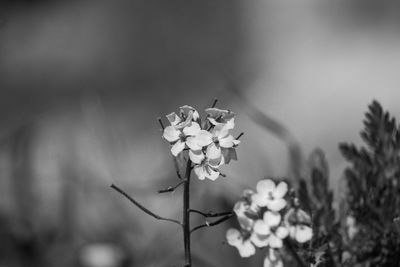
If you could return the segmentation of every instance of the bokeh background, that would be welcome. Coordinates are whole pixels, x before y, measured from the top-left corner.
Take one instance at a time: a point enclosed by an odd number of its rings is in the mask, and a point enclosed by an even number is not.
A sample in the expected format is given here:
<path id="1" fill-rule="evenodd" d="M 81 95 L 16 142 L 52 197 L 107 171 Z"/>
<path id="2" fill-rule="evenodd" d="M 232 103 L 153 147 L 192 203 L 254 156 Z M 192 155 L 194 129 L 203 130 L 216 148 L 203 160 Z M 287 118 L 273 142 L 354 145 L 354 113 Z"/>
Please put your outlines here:
<path id="1" fill-rule="evenodd" d="M 180 190 L 170 195 L 157 195 L 157 190 L 176 183 L 168 144 L 162 140 L 157 118 L 188 104 L 201 110 L 210 105 L 216 96 L 219 100 L 218 107 L 231 109 L 237 113 L 237 132 L 246 132 L 238 149 L 239 159 L 225 169 L 228 178 L 202 182 L 194 180 L 192 205 L 198 209 L 211 210 L 229 209 L 243 189 L 255 186 L 257 180 L 267 176 L 290 177 L 292 163 L 288 154 L 290 147 L 299 148 L 302 163 L 316 146 L 324 149 L 331 171 L 331 185 L 340 196 L 342 171 L 346 164 L 337 149 L 338 142 L 346 141 L 360 143 L 358 133 L 362 126 L 363 113 L 372 99 L 376 99 L 395 116 L 400 116 L 399 96 L 400 74 L 400 3 L 396 1 L 348 0 L 181 1 L 14 0 L 0 2 L 0 267 L 51 266 L 115 267 L 120 266 L 182 266 L 181 229 L 148 217 L 108 187 L 115 182 L 153 210 L 169 217 L 180 217 Z M 224 243 L 225 232 L 230 223 L 193 234 L 193 249 L 197 266 L 261 266 L 262 256 L 249 260 L 240 259 L 235 250 Z M 254 106 L 286 130 L 274 129 L 274 124 L 259 126 L 249 114 Z M 202 223 L 200 217 L 192 222 Z"/>

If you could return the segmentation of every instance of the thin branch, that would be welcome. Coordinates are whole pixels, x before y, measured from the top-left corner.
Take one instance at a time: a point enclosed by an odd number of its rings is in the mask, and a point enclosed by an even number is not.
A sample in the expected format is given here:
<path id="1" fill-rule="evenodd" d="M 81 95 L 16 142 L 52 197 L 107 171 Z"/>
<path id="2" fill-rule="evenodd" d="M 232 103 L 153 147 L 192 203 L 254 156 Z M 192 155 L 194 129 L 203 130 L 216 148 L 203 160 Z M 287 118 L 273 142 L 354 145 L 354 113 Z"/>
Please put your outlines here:
<path id="1" fill-rule="evenodd" d="M 207 213 L 200 211 L 192 209 L 190 209 L 189 212 L 197 213 L 205 217 L 219 217 L 233 214 L 234 213 L 230 211 L 228 212 L 222 212 L 218 213 L 210 212 Z"/>
<path id="2" fill-rule="evenodd" d="M 241 132 L 236 138 L 236 140 L 239 140 L 244 134 L 244 132 Z"/>
<path id="3" fill-rule="evenodd" d="M 214 108 L 216 105 L 218 101 L 218 100 L 219 99 L 215 98 L 212 105 L 211 104 L 211 108 Z"/>
<path id="4" fill-rule="evenodd" d="M 144 212 L 149 215 L 153 217 L 158 220 L 162 220 L 171 222 L 175 223 L 179 225 L 182 225 L 182 223 L 177 220 L 162 217 L 154 213 L 146 208 L 135 200 L 120 188 L 113 184 L 112 183 L 110 187 L 112 188 L 121 194 L 125 197 L 131 202 Z"/>
<path id="5" fill-rule="evenodd" d="M 185 183 L 186 179 L 179 182 L 179 183 L 174 186 L 169 186 L 168 188 L 164 189 L 158 191 L 158 193 L 162 193 L 173 192 L 180 186 Z"/>
<path id="6" fill-rule="evenodd" d="M 163 130 L 165 129 L 164 125 L 162 121 L 161 117 L 158 117 L 157 119 Z"/>
<path id="7" fill-rule="evenodd" d="M 215 226 L 229 219 L 233 216 L 233 213 L 232 213 L 228 215 L 223 217 L 216 221 L 212 222 L 210 222 L 206 221 L 206 223 L 202 225 L 197 226 L 190 231 L 190 233 L 196 232 L 195 231 L 205 227 L 210 227 Z"/>

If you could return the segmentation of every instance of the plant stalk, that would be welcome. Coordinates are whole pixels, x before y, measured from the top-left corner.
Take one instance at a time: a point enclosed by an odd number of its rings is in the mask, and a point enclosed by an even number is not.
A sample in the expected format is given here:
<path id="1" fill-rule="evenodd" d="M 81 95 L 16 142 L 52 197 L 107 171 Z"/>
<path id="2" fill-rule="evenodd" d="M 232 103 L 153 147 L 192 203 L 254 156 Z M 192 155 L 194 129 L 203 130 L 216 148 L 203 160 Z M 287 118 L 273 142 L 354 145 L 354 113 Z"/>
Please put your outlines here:
<path id="1" fill-rule="evenodd" d="M 183 218 L 182 227 L 183 227 L 184 243 L 185 263 L 184 267 L 190 267 L 191 265 L 191 258 L 190 235 L 190 177 L 192 168 L 190 159 L 188 159 L 188 160 L 185 173 L 184 190 L 183 195 Z"/>

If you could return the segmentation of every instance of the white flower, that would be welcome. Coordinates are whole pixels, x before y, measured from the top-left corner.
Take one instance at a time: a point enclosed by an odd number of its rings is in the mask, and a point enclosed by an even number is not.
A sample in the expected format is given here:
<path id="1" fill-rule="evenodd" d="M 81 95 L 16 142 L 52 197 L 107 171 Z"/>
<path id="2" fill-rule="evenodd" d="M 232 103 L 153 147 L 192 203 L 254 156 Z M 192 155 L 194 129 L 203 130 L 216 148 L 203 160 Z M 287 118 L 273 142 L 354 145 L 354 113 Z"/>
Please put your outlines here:
<path id="1" fill-rule="evenodd" d="M 286 205 L 286 201 L 284 198 L 288 190 L 288 186 L 285 182 L 281 182 L 276 186 L 274 182 L 270 179 L 266 179 L 258 182 L 256 187 L 257 193 L 252 196 L 252 201 L 253 205 L 257 205 L 260 207 L 266 207 L 273 211 L 279 211 L 283 209 Z"/>
<path id="2" fill-rule="evenodd" d="M 249 257 L 255 254 L 256 250 L 253 244 L 247 239 L 245 240 L 242 235 L 237 229 L 231 228 L 226 232 L 226 237 L 228 244 L 237 248 L 241 257 Z"/>
<path id="3" fill-rule="evenodd" d="M 202 131 L 198 123 L 187 120 L 183 122 L 177 122 L 176 117 L 173 118 L 175 119 L 171 122 L 171 126 L 167 126 L 164 130 L 163 136 L 169 143 L 173 144 L 171 149 L 172 155 L 176 156 L 183 151 L 185 147 L 187 142 L 189 138 L 197 135 Z M 188 145 L 190 148 L 190 141 Z M 193 148 L 197 148 L 197 146 Z"/>
<path id="4" fill-rule="evenodd" d="M 281 248 L 283 245 L 282 239 L 286 238 L 288 236 L 289 232 L 287 228 L 281 225 L 280 226 L 281 220 L 281 216 L 278 212 L 266 211 L 263 216 L 263 220 L 257 220 L 253 227 L 253 233 L 250 239 L 255 245 L 259 247 L 263 247 L 268 246 L 272 248 Z"/>
<path id="5" fill-rule="evenodd" d="M 218 168 L 221 164 L 221 161 L 217 159 L 217 160 L 210 159 L 206 156 L 203 161 L 201 163 L 194 166 L 194 171 L 200 180 L 205 180 L 203 179 L 207 178 L 213 181 L 217 179 L 220 175 Z"/>
<path id="6" fill-rule="evenodd" d="M 229 155 L 229 151 L 223 153 L 222 151 L 225 150 L 232 148 L 240 143 L 240 141 L 239 140 L 235 140 L 233 136 L 229 134 L 230 126 L 227 124 L 223 124 L 221 123 L 216 126 L 212 129 L 211 136 L 211 141 L 209 145 L 210 151 L 212 151 L 212 155 L 208 155 L 211 157 L 209 158 L 217 159 L 222 157 L 223 155 L 227 156 Z"/>
<path id="7" fill-rule="evenodd" d="M 312 228 L 307 225 L 311 225 L 311 219 L 310 217 L 304 210 L 296 208 L 297 209 L 291 208 L 285 215 L 285 220 L 284 218 L 285 224 L 289 230 L 290 237 L 300 243 L 304 243 L 310 240 L 311 240 L 312 236 L 313 236 L 313 232 Z"/>
<path id="8" fill-rule="evenodd" d="M 204 144 L 204 138 L 202 138 L 205 134 L 207 137 L 210 133 L 206 131 L 201 129 L 200 125 L 196 122 L 199 118 L 199 114 L 195 109 L 190 106 L 185 105 L 185 106 L 180 107 L 180 112 L 181 116 L 178 116 L 174 111 L 166 116 L 169 121 L 171 125 L 166 127 L 164 130 L 163 136 L 166 140 L 172 144 L 171 153 L 176 156 L 185 149 L 186 145 L 193 151 L 198 151 L 210 143 L 207 139 Z M 196 162 L 200 162 L 203 158 L 201 154 L 194 155 L 190 155 L 194 153 L 189 153 L 189 156 L 193 157 L 192 161 Z"/>
<path id="9" fill-rule="evenodd" d="M 297 242 L 302 243 L 308 242 L 312 238 L 313 234 L 311 227 L 305 225 L 299 224 L 298 225 L 292 226 L 289 227 L 289 229 L 290 237 L 296 240 Z"/>
<path id="10" fill-rule="evenodd" d="M 242 200 L 236 203 L 233 209 L 237 217 L 239 223 L 242 229 L 249 231 L 252 229 L 254 224 L 255 220 L 249 217 L 248 215 L 253 214 L 256 216 L 255 212 L 251 210 L 251 206 L 247 202 Z"/>

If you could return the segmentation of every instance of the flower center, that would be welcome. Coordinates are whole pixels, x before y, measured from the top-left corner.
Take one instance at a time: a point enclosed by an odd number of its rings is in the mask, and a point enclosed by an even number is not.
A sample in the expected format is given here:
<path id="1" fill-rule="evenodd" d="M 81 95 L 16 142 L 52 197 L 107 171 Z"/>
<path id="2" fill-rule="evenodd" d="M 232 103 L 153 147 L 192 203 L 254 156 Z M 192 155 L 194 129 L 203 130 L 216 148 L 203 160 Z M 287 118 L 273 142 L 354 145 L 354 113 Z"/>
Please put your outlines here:
<path id="1" fill-rule="evenodd" d="M 182 142 L 186 142 L 186 137 L 182 132 L 179 136 L 180 141 Z"/>
<path id="2" fill-rule="evenodd" d="M 213 138 L 212 136 L 212 141 L 216 144 L 218 145 L 219 144 L 219 140 L 218 137 L 214 136 Z"/>

